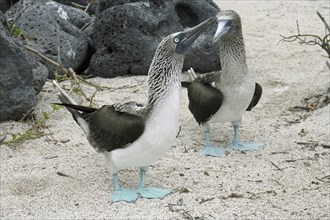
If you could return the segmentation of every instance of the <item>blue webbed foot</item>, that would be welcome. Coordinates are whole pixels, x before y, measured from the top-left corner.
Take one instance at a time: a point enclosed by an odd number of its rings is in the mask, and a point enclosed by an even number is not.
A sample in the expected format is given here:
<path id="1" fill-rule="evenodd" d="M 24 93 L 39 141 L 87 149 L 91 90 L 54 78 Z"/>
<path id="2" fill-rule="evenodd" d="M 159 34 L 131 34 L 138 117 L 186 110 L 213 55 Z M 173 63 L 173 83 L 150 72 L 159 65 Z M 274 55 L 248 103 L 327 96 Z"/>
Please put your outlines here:
<path id="1" fill-rule="evenodd" d="M 120 188 L 122 189 L 115 190 L 114 194 L 112 195 L 111 202 L 113 203 L 121 201 L 130 202 L 135 202 L 139 197 L 139 195 L 136 190 L 130 189 Z"/>
<path id="2" fill-rule="evenodd" d="M 142 198 L 155 199 L 161 199 L 168 195 L 172 193 L 172 191 L 167 189 L 155 188 L 151 188 L 139 187 L 137 190 L 137 191 L 140 195 Z"/>
<path id="3" fill-rule="evenodd" d="M 209 132 L 209 128 L 207 128 L 204 133 L 205 137 L 206 145 L 203 151 L 204 155 L 206 156 L 210 156 L 219 157 L 224 155 L 228 152 L 222 148 L 220 148 L 214 145 L 212 141 L 210 139 Z"/>
<path id="4" fill-rule="evenodd" d="M 213 146 L 206 146 L 203 151 L 204 155 L 206 156 L 210 156 L 219 157 L 224 155 L 228 152 L 227 151 L 221 148 Z"/>
<path id="5" fill-rule="evenodd" d="M 260 143 L 245 143 L 240 141 L 239 134 L 239 125 L 235 125 L 234 128 L 234 138 L 232 144 L 229 145 L 229 147 L 235 150 L 244 151 L 254 151 L 259 149 L 259 148 L 264 145 Z"/>
<path id="6" fill-rule="evenodd" d="M 141 169 L 140 167 L 140 176 L 141 178 L 140 183 L 137 189 L 137 191 L 141 197 L 151 199 L 161 199 L 170 194 L 171 192 L 172 194 L 171 190 L 156 188 L 149 188 L 145 187 L 146 168 L 142 167 Z"/>
<path id="7" fill-rule="evenodd" d="M 242 151 L 253 151 L 257 150 L 264 145 L 260 143 L 249 143 L 237 142 L 233 142 L 233 143 L 229 145 L 229 147 L 235 150 Z"/>

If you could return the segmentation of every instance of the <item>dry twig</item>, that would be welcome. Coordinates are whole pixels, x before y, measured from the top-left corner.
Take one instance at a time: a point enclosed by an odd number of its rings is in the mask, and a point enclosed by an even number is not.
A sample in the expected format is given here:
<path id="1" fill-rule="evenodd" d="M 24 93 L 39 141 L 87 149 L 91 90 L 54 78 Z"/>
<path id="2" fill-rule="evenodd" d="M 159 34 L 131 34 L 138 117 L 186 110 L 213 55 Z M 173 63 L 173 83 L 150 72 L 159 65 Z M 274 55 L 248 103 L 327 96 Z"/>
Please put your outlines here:
<path id="1" fill-rule="evenodd" d="M 273 162 L 271 161 L 269 161 L 277 170 L 282 171 L 284 170 L 281 168 Z"/>
<path id="2" fill-rule="evenodd" d="M 324 24 L 326 29 L 326 31 L 325 36 L 322 37 L 315 34 L 302 34 L 301 35 L 298 21 L 296 21 L 297 29 L 297 34 L 286 37 L 281 35 L 282 39 L 278 43 L 285 42 L 292 42 L 299 41 L 297 42 L 301 44 L 312 45 L 319 45 L 327 54 L 329 59 L 330 57 L 330 30 L 329 26 L 322 15 L 318 12 L 317 13 L 318 15 Z"/>

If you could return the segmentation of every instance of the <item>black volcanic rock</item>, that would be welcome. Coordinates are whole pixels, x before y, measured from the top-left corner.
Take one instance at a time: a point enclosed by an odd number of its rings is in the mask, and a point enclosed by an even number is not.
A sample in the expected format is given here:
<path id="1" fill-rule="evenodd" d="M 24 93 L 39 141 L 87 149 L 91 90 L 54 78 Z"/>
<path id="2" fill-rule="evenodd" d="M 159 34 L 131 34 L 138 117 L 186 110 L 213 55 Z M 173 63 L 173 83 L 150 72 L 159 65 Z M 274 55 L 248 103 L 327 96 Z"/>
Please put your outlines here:
<path id="1" fill-rule="evenodd" d="M 19 120 L 32 108 L 37 105 L 37 95 L 41 90 L 47 78 L 48 72 L 47 68 L 31 58 L 27 52 L 16 41 L 9 37 L 6 28 L 2 25 L 5 21 L 4 16 L 0 13 L 0 68 L 0 121 L 13 120 Z"/>
<path id="2" fill-rule="evenodd" d="M 97 10 L 97 16 L 94 27 L 93 40 L 95 42 L 96 52 L 92 57 L 88 71 L 90 75 L 105 77 L 115 77 L 121 75 L 146 75 L 159 42 L 166 36 L 172 33 L 194 26 L 212 16 L 216 15 L 218 11 L 213 2 L 209 0 L 175 0 L 171 1 L 161 0 L 150 0 L 138 1 L 120 0 L 116 1 L 100 1 Z M 217 45 L 212 44 L 213 37 L 216 26 L 216 24 L 198 38 L 189 50 L 186 56 L 184 66 L 184 70 L 192 67 L 199 72 L 208 72 L 220 69 L 220 65 Z"/>

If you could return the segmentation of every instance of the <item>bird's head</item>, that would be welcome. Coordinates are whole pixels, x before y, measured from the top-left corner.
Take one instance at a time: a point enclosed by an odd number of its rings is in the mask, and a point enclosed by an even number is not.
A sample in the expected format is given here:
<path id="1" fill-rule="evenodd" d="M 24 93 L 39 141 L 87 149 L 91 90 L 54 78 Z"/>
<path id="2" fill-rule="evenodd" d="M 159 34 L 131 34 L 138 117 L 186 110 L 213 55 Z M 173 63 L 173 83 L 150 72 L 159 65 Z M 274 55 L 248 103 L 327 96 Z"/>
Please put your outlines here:
<path id="1" fill-rule="evenodd" d="M 241 32 L 241 20 L 239 14 L 232 10 L 223 10 L 218 13 L 216 17 L 217 17 L 218 26 L 217 29 L 216 33 L 215 33 L 213 42 L 218 42 L 220 38 L 226 39 L 231 37 L 237 33 Z"/>
<path id="2" fill-rule="evenodd" d="M 216 17 L 212 17 L 195 26 L 180 32 L 174 33 L 164 38 L 160 44 L 158 49 L 162 50 L 167 53 L 174 53 L 182 55 L 185 54 L 188 49 L 195 41 L 210 25 L 216 21 Z"/>

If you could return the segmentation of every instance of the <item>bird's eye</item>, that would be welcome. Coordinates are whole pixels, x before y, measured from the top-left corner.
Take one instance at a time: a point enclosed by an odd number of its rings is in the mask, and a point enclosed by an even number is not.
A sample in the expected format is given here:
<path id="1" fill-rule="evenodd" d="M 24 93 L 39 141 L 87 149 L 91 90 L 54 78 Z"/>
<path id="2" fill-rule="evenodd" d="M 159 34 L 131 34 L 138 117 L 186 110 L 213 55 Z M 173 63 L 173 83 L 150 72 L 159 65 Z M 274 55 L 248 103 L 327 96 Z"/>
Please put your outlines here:
<path id="1" fill-rule="evenodd" d="M 176 43 L 180 42 L 179 41 L 179 39 L 178 38 L 174 38 L 173 42 L 174 41 Z"/>
<path id="2" fill-rule="evenodd" d="M 227 22 L 226 25 L 227 26 L 234 26 L 234 22 L 231 20 Z"/>

